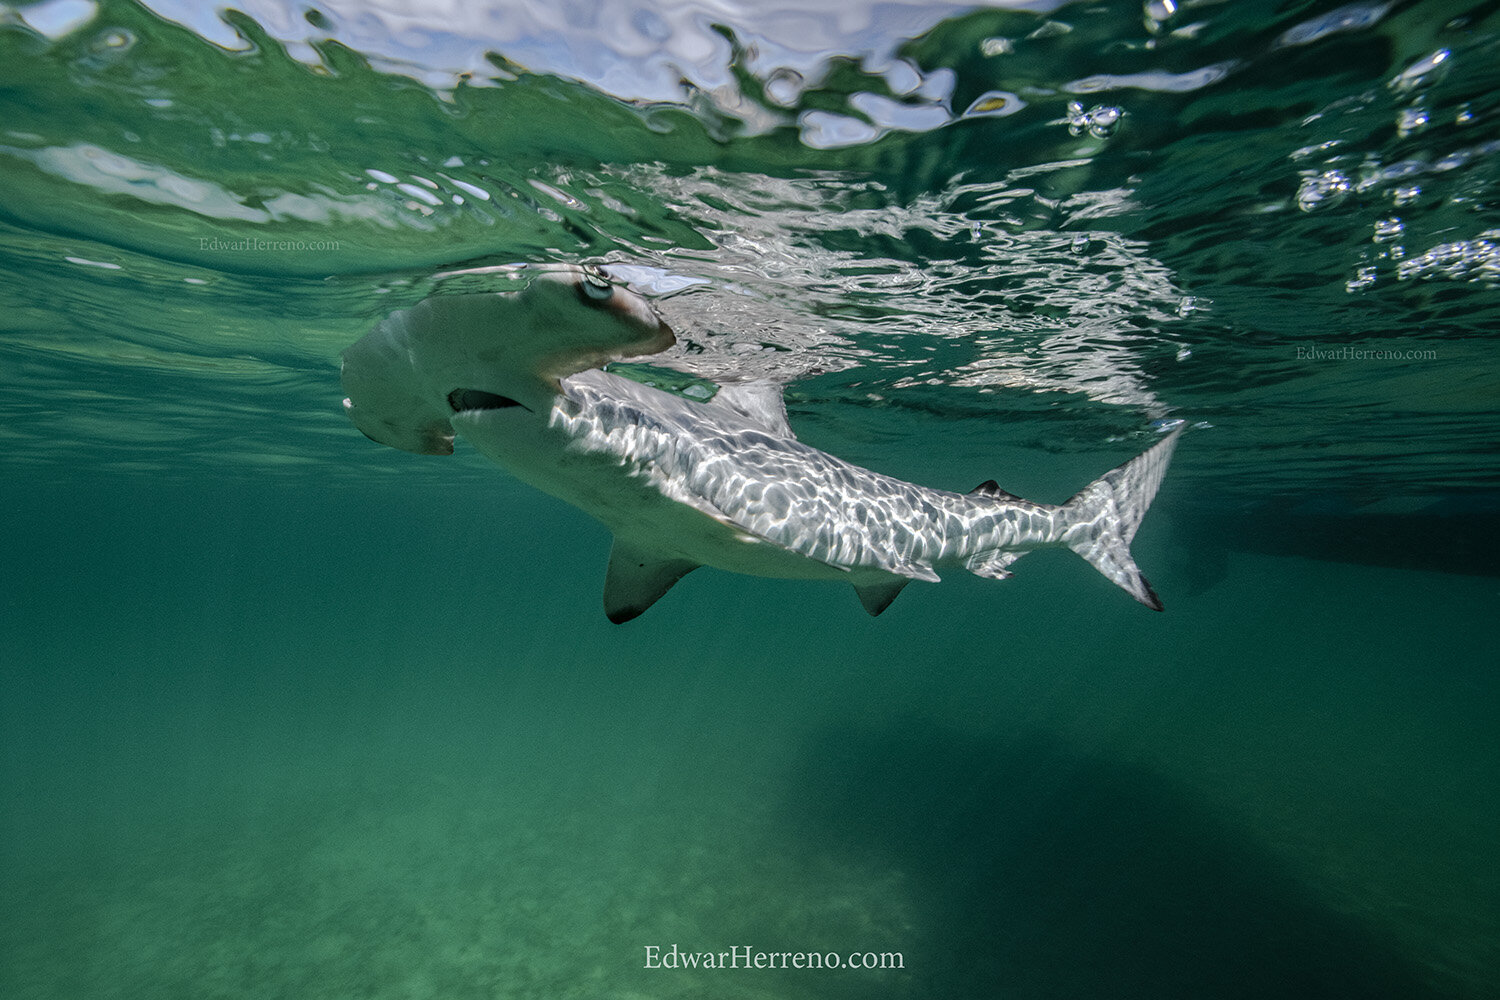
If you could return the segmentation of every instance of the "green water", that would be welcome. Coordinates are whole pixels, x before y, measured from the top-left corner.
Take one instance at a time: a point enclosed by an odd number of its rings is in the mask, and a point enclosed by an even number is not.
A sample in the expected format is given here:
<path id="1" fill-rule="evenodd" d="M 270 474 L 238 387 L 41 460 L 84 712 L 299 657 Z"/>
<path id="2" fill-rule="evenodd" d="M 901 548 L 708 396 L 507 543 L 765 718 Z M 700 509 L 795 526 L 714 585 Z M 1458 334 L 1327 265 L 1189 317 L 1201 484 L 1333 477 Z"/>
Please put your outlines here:
<path id="1" fill-rule="evenodd" d="M 505 6 L 400 19 L 343 3 L 303 9 L 256 2 L 222 18 L 184 4 L 0 6 L 0 998 L 266 998 L 1480 998 L 1500 996 L 1500 695 L 1494 670 L 1500 389 L 1500 16 L 1494 3 L 1061 5 L 1040 12 L 811 4 L 741 15 L 699 7 Z M 411 456 L 365 441 L 340 412 L 339 354 L 382 317 L 429 294 L 437 269 L 521 260 L 625 264 L 680 338 L 664 362 L 701 375 L 779 378 L 799 437 L 864 467 L 959 491 L 993 476 L 1010 492 L 1053 503 L 1144 447 L 1164 420 L 1193 424 L 1133 550 L 1168 610 L 1147 612 L 1068 552 L 1032 554 L 1005 583 L 952 573 L 869 619 L 847 587 L 694 572 L 638 621 L 611 626 L 599 602 L 610 538 L 584 515 L 520 486 L 463 446 L 451 459 Z M 647 968 L 648 946 L 687 952 L 899 953 L 900 969 Z"/>

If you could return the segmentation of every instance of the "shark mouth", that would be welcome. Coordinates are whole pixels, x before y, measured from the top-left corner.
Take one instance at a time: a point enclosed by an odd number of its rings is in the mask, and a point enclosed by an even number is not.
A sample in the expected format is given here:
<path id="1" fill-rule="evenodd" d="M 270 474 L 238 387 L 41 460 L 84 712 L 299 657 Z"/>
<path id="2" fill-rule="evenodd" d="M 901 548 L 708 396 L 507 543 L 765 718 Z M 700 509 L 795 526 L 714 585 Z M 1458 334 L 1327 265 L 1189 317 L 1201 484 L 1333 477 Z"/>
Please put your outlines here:
<path id="1" fill-rule="evenodd" d="M 528 408 L 514 399 L 479 389 L 460 388 L 452 391 L 448 396 L 448 401 L 454 412 L 493 410 L 515 407 Z"/>

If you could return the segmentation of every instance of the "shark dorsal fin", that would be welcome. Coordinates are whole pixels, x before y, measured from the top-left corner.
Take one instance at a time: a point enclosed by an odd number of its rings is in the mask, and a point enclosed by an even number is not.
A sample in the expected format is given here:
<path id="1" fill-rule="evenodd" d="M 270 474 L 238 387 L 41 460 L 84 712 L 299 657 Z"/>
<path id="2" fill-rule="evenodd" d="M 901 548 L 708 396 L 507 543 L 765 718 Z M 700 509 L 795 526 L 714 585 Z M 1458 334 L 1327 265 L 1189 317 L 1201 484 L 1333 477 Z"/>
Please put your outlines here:
<path id="1" fill-rule="evenodd" d="M 788 437 L 795 437 L 787 420 L 782 387 L 778 383 L 767 381 L 721 384 L 711 402 L 725 407 L 751 420 L 766 430 Z"/>
<path id="2" fill-rule="evenodd" d="M 1008 501 L 1019 501 L 1023 498 L 1018 497 L 999 487 L 995 480 L 987 480 L 970 491 L 969 495 L 980 495 L 992 497 L 996 499 Z"/>
<path id="3" fill-rule="evenodd" d="M 680 579 L 699 565 L 691 561 L 667 558 L 639 549 L 616 538 L 612 548 L 604 592 L 604 603 L 607 616 L 614 624 L 621 624 L 638 616 L 650 607 Z"/>

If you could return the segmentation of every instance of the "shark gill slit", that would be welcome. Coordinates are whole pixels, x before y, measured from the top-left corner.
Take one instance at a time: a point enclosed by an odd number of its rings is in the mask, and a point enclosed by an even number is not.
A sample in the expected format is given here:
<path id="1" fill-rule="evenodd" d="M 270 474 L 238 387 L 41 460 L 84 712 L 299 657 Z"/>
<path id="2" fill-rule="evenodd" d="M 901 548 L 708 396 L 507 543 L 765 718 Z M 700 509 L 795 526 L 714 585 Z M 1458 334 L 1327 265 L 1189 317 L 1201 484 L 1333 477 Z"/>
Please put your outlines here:
<path id="1" fill-rule="evenodd" d="M 457 388 L 448 394 L 448 402 L 455 413 L 470 410 L 491 410 L 518 406 L 530 410 L 514 399 L 480 389 L 466 388 Z"/>

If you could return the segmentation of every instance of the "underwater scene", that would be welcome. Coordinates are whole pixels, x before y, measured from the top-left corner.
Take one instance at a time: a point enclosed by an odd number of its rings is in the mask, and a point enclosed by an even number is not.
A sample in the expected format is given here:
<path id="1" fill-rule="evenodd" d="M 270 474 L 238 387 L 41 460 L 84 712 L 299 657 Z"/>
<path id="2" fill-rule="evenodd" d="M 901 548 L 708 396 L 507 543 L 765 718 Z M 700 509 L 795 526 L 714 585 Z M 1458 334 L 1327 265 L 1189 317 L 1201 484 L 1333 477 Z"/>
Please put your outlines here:
<path id="1" fill-rule="evenodd" d="M 0 991 L 5 1000 L 1042 998 L 1484 1000 L 1500 988 L 1500 2 L 951 0 L 242 0 L 3 0 L 0 9 Z"/>

